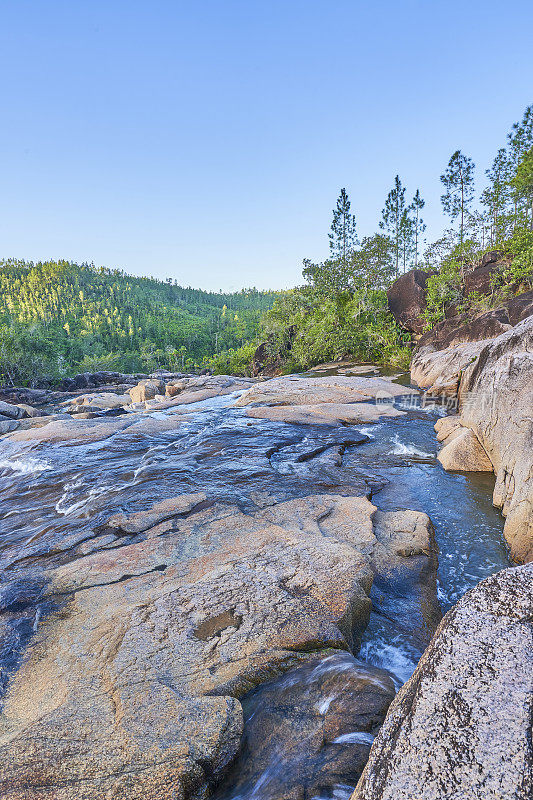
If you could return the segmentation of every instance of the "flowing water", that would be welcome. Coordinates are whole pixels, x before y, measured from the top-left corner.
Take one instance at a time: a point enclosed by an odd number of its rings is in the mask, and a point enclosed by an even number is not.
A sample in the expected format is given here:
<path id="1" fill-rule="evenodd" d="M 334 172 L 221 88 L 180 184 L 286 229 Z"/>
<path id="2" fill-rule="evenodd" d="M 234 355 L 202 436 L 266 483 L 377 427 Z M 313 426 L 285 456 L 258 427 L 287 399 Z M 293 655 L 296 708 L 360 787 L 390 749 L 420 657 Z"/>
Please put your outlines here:
<path id="1" fill-rule="evenodd" d="M 91 530 L 117 511 L 143 509 L 162 499 L 193 491 L 249 509 L 278 500 L 318 493 L 367 494 L 382 511 L 409 508 L 426 512 L 433 522 L 438 549 L 438 595 L 444 612 L 468 589 L 492 573 L 510 564 L 502 535 L 503 519 L 491 502 L 493 476 L 485 474 L 447 474 L 436 460 L 437 444 L 433 427 L 442 409 L 409 403 L 406 415 L 370 425 L 348 427 L 306 426 L 248 419 L 244 409 L 232 407 L 237 395 L 228 395 L 186 407 L 187 417 L 177 429 L 149 437 L 123 432 L 89 445 L 31 445 L 0 439 L 0 569 L 63 549 L 91 535 Z M 365 673 L 365 663 L 388 670 L 396 687 L 408 679 L 424 649 L 402 611 L 401 593 L 391 602 L 379 605 L 379 586 L 373 589 L 374 609 L 357 659 L 331 663 L 329 668 L 344 675 Z M 274 797 L 268 787 L 273 775 L 294 770 L 298 752 L 284 756 L 278 752 L 259 778 L 234 789 L 225 787 L 223 796 L 244 799 Z M 332 778 L 321 795 L 341 800 L 352 792 L 352 785 Z M 335 747 L 368 747 L 373 735 L 355 730 Z M 294 673 L 302 697 L 310 692 L 314 681 L 305 670 Z M 258 710 L 253 698 L 243 701 L 248 727 Z M 321 708 L 330 695 L 318 699 L 316 685 L 312 695 Z"/>

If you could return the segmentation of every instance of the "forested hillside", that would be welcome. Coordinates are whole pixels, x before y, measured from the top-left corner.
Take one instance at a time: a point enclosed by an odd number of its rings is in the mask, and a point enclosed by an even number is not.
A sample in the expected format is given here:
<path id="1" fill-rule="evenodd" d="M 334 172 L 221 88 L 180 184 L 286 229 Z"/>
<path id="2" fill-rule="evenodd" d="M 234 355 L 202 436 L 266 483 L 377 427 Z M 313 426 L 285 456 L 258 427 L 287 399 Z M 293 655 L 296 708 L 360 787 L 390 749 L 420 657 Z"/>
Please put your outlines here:
<path id="1" fill-rule="evenodd" d="M 259 315 L 271 306 L 278 293 L 252 289 L 230 294 L 212 293 L 179 286 L 172 282 L 130 276 L 120 271 L 63 261 L 31 263 L 10 260 L 0 262 L 0 382 L 37 382 L 47 377 L 57 379 L 73 371 L 108 369 L 127 371 L 152 370 L 159 367 L 177 369 L 203 366 L 220 350 L 238 347 L 256 335 Z"/>

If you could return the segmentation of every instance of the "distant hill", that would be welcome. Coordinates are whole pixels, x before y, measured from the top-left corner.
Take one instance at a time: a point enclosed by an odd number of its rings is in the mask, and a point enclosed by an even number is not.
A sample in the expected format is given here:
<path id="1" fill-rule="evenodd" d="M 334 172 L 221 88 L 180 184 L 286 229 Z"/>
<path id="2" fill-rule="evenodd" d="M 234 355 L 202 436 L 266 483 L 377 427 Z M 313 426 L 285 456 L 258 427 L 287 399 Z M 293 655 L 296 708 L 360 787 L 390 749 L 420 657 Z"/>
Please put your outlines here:
<path id="1" fill-rule="evenodd" d="M 279 293 L 247 289 L 237 293 L 217 293 L 182 287 L 169 279 L 165 282 L 151 278 L 130 276 L 121 271 L 64 261 L 34 263 L 15 260 L 0 261 L 0 382 L 33 382 L 44 376 L 59 378 L 74 370 L 115 369 L 123 371 L 151 370 L 161 366 L 173 369 L 203 365 L 218 352 L 237 347 L 255 336 L 261 313 L 270 308 Z"/>

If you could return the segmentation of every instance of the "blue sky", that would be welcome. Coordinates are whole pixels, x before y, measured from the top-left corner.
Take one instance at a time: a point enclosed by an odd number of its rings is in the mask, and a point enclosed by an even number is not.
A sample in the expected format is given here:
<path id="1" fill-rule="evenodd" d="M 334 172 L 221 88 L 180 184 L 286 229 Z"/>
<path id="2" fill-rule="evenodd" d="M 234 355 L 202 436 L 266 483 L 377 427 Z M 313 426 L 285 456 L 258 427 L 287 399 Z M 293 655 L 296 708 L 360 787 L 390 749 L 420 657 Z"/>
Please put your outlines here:
<path id="1" fill-rule="evenodd" d="M 532 1 L 351 0 L 206 0 L 194 3 L 177 0 L 45 0 L 0 0 L 1 125 L 0 256 L 33 259 L 63 258 L 120 268 L 133 273 L 176 278 L 181 284 L 216 289 L 237 289 L 247 286 L 282 288 L 300 283 L 302 258 L 326 258 L 331 211 L 341 186 L 347 187 L 362 235 L 376 231 L 385 197 L 397 172 L 412 193 L 419 187 L 426 200 L 427 234 L 435 239 L 442 229 L 439 176 L 453 150 L 460 148 L 476 161 L 479 181 L 512 124 L 533 100 Z"/>

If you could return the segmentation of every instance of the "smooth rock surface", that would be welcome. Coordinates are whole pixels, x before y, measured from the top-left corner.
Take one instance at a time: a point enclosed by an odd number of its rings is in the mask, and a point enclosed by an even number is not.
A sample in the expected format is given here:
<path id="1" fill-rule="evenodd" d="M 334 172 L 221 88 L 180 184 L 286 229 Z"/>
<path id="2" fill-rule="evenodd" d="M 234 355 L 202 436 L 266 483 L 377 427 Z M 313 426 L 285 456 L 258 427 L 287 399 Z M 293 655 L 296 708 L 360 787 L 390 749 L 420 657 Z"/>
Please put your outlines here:
<path id="1" fill-rule="evenodd" d="M 265 419 L 297 424 L 324 425 L 354 424 L 365 422 L 376 422 L 382 417 L 392 417 L 403 416 L 404 412 L 389 406 L 378 405 L 362 403 L 322 403 L 311 405 L 269 406 L 251 407 L 247 409 L 247 416 L 258 419 Z"/>
<path id="2" fill-rule="evenodd" d="M 529 800 L 533 790 L 531 724 L 533 705 L 533 564 L 503 571 L 487 579 L 468 592 L 444 618 L 412 677 L 399 692 L 372 747 L 369 760 L 351 800 Z"/>
<path id="3" fill-rule="evenodd" d="M 459 397 L 461 423 L 472 429 L 488 454 L 496 475 L 496 485 L 493 498 L 495 505 L 501 507 L 506 519 L 504 534 L 511 547 L 511 555 L 518 562 L 533 560 L 533 316 L 530 316 L 508 332 L 485 345 L 476 362 L 466 369 L 461 381 Z"/>
<path id="4" fill-rule="evenodd" d="M 258 685 L 331 648 L 349 651 L 360 637 L 370 610 L 369 592 L 376 564 L 403 562 L 418 565 L 430 548 L 430 524 L 426 515 L 415 512 L 409 524 L 396 525 L 396 512 L 381 514 L 374 530 L 375 507 L 365 498 L 321 495 L 275 504 L 248 515 L 229 505 L 199 509 L 186 498 L 174 516 L 136 534 L 139 517 L 128 515 L 135 532 L 120 531 L 120 538 L 95 532 L 94 551 L 86 537 L 78 550 L 66 552 L 62 562 L 41 574 L 34 560 L 34 591 L 23 604 L 34 617 L 36 607 L 42 608 L 41 620 L 8 685 L 0 723 L 0 797 L 11 800 L 92 800 L 96 797 L 135 800 L 204 797 L 210 785 L 222 776 L 238 750 L 243 723 L 239 698 Z M 144 520 L 161 520 L 161 507 L 154 507 Z M 3 591 L 18 602 L 16 580 Z"/>
<path id="5" fill-rule="evenodd" d="M 53 420 L 42 426 L 18 431 L 10 435 L 13 441 L 25 441 L 43 444 L 57 444 L 61 443 L 75 445 L 88 443 L 103 440 L 118 433 L 126 433 L 130 435 L 153 435 L 175 428 L 180 422 L 177 418 L 167 419 L 150 417 L 146 415 L 140 416 L 133 414 L 109 419 L 97 419 Z"/>
<path id="6" fill-rule="evenodd" d="M 436 457 L 445 469 L 450 471 L 479 472 L 493 472 L 493 465 L 476 435 L 468 428 L 464 427 L 453 432 L 444 440 L 444 446 Z"/>
<path id="7" fill-rule="evenodd" d="M 255 384 L 237 400 L 236 406 L 247 406 L 252 404 L 269 405 L 316 405 L 322 403 L 353 403 L 381 398 L 392 398 L 408 394 L 416 394 L 416 390 L 396 384 L 382 378 L 373 378 L 338 376 L 309 378 L 292 375 Z"/>

